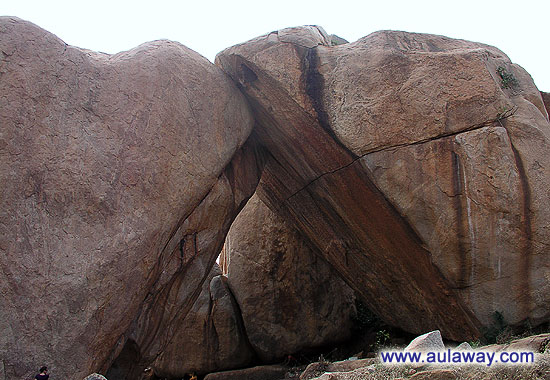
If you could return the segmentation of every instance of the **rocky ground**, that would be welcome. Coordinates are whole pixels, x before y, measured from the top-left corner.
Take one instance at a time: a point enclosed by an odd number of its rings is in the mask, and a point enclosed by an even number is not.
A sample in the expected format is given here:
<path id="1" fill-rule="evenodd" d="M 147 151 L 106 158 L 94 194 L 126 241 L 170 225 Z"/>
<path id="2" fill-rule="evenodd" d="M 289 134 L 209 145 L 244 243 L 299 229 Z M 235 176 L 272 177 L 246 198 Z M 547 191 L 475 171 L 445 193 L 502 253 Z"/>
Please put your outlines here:
<path id="1" fill-rule="evenodd" d="M 413 368 L 409 366 L 385 366 L 374 360 L 359 360 L 333 363 L 327 362 L 312 363 L 313 370 L 307 371 L 304 366 L 286 368 L 277 366 L 256 367 L 248 370 L 232 371 L 208 375 L 205 379 L 210 380 L 257 379 L 267 380 L 271 379 L 276 380 L 361 380 L 365 379 L 378 380 L 398 380 L 402 379 L 429 380 L 510 380 L 514 379 L 531 380 L 543 380 L 550 379 L 550 355 L 546 353 L 537 355 L 536 362 L 532 365 L 497 367 L 490 368 L 477 366 L 463 367 L 431 367 Z M 368 365 L 349 370 L 357 365 L 366 364 Z M 278 373 L 278 377 L 272 377 Z"/>
<path id="2" fill-rule="evenodd" d="M 362 379 L 383 380 L 411 379 L 418 380 L 510 380 L 514 379 L 531 380 L 539 380 L 550 379 L 550 355 L 546 353 L 537 356 L 536 361 L 533 365 L 497 367 L 491 368 L 477 366 L 463 367 L 428 367 L 417 369 L 407 366 L 385 366 L 379 363 L 349 371 L 341 372 L 326 372 L 316 377 L 299 377 L 300 380 L 358 380 Z M 297 377 L 287 377 L 297 379 Z"/>
<path id="3" fill-rule="evenodd" d="M 481 346 L 477 350 L 491 350 L 495 352 L 531 350 L 535 353 L 535 360 L 533 364 L 515 365 L 494 365 L 490 367 L 483 365 L 455 366 L 441 366 L 385 365 L 377 358 L 351 358 L 347 360 L 330 362 L 321 356 L 320 360 L 305 366 L 301 365 L 292 367 L 285 365 L 260 366 L 243 370 L 216 373 L 205 376 L 205 380 L 226 380 L 241 379 L 282 380 L 286 379 L 301 380 L 358 380 L 362 379 L 387 380 L 413 379 L 418 380 L 506 380 L 518 379 L 531 380 L 541 380 L 550 379 L 550 334 L 546 333 L 513 340 L 506 343 Z M 442 340 L 439 344 L 444 346 Z M 421 341 L 420 345 L 427 343 Z"/>

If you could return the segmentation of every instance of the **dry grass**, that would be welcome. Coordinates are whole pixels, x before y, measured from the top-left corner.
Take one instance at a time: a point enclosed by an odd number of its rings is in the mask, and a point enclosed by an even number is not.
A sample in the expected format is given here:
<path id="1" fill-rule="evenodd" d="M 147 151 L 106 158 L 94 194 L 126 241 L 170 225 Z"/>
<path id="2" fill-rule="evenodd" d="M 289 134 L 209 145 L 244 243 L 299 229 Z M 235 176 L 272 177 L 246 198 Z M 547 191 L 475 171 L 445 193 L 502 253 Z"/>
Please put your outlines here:
<path id="1" fill-rule="evenodd" d="M 550 380 L 550 353 L 537 355 L 535 363 L 529 365 L 501 366 L 489 367 L 476 366 L 460 367 L 444 367 L 450 370 L 455 380 Z M 417 378 L 421 379 L 432 378 L 435 380 L 442 379 L 434 373 L 434 376 L 421 376 L 420 373 L 427 375 L 426 371 L 445 368 L 443 367 L 426 367 L 416 370 L 408 366 L 387 366 L 380 364 L 376 364 L 368 367 L 360 368 L 354 371 L 337 373 L 326 374 L 311 380 L 365 380 L 363 379 L 376 380 L 414 379 Z"/>
<path id="2" fill-rule="evenodd" d="M 398 378 L 408 377 L 411 373 L 411 368 L 403 366 L 385 366 L 377 364 L 368 367 L 360 368 L 350 372 L 330 373 L 330 375 L 326 374 L 310 380 L 313 380 L 354 380 L 365 379 L 388 380 L 392 380 Z"/>
<path id="3" fill-rule="evenodd" d="M 457 380 L 543 380 L 550 380 L 550 355 L 548 354 L 537 355 L 535 363 L 528 365 L 520 365 L 500 366 L 488 368 L 479 367 L 461 368 L 457 370 Z"/>

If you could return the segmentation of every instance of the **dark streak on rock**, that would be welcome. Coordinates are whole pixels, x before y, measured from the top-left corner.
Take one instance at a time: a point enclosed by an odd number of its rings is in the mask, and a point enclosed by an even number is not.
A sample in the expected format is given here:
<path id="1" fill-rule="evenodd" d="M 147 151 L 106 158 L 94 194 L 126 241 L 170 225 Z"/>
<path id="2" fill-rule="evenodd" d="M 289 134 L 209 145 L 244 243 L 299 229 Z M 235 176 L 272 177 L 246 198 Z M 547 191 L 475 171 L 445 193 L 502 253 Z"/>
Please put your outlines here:
<path id="1" fill-rule="evenodd" d="M 530 277 L 531 257 L 533 252 L 532 241 L 532 237 L 531 202 L 531 191 L 528 182 L 523 161 L 515 146 L 511 142 L 511 146 L 519 176 L 522 196 L 523 200 L 522 205 L 521 228 L 523 240 L 521 248 L 520 270 L 520 280 L 522 283 L 519 288 L 519 292 L 516 296 L 521 305 L 523 315 L 530 315 L 531 298 Z"/>
<path id="2" fill-rule="evenodd" d="M 180 240 L 179 248 L 180 252 L 180 257 L 182 264 L 184 259 L 185 242 L 185 238 L 184 238 Z"/>
<path id="3" fill-rule="evenodd" d="M 469 275 L 471 272 L 471 260 L 469 260 L 469 253 L 465 245 L 466 237 L 464 222 L 464 207 L 463 202 L 466 195 L 464 192 L 464 185 L 462 181 L 463 175 L 459 155 L 454 151 L 452 139 L 450 140 L 450 148 L 452 171 L 453 197 L 453 203 L 456 214 L 456 231 L 458 242 L 458 252 L 459 256 L 458 261 L 459 272 L 456 284 L 458 288 L 464 288 L 468 286 Z"/>
<path id="4" fill-rule="evenodd" d="M 304 57 L 302 61 L 302 71 L 304 75 L 305 83 L 305 89 L 307 94 L 311 100 L 318 117 L 318 120 L 322 127 L 328 132 L 332 134 L 333 133 L 330 127 L 328 115 L 324 108 L 323 96 L 324 80 L 323 76 L 318 71 L 319 58 L 317 54 L 317 50 L 314 48 L 306 49 Z"/>
<path id="5" fill-rule="evenodd" d="M 212 363 L 216 361 L 219 350 L 219 336 L 217 332 L 213 317 L 214 307 L 214 301 L 212 293 L 210 286 L 212 282 L 210 282 L 209 287 L 209 302 L 208 306 L 207 319 L 204 324 L 203 329 L 203 340 L 206 344 L 207 359 Z"/>
<path id="6" fill-rule="evenodd" d="M 462 238 L 464 234 L 462 228 L 462 223 L 459 222 L 462 220 L 462 208 L 461 201 L 458 195 L 462 194 L 462 188 L 460 178 L 460 164 L 458 156 L 454 150 L 450 150 L 451 157 L 452 173 L 453 195 L 454 204 L 456 213 L 457 225 L 457 235 L 459 239 L 459 250 L 461 254 L 464 249 L 461 245 Z"/>
<path id="7" fill-rule="evenodd" d="M 226 277 L 222 275 L 221 279 L 230 298 L 230 301 L 235 311 L 234 315 L 236 319 L 237 328 L 240 332 L 239 336 L 242 336 L 245 345 L 252 354 L 252 362 L 258 361 L 258 355 L 251 343 L 244 323 L 243 314 L 240 306 L 236 299 L 234 294 L 230 287 Z"/>
<path id="8" fill-rule="evenodd" d="M 254 71 L 244 64 L 240 65 L 239 75 L 239 79 L 241 83 L 247 84 L 252 83 L 258 79 L 257 75 L 254 72 Z"/>
<path id="9" fill-rule="evenodd" d="M 319 59 L 316 48 L 305 48 L 298 46 L 294 46 L 298 53 L 302 58 L 302 82 L 304 83 L 305 91 L 311 101 L 321 127 L 331 136 L 333 140 L 351 156 L 355 159 L 359 158 L 345 146 L 338 138 L 330 126 L 329 117 L 326 111 L 323 99 L 323 89 L 325 88 L 324 77 L 318 72 Z"/>

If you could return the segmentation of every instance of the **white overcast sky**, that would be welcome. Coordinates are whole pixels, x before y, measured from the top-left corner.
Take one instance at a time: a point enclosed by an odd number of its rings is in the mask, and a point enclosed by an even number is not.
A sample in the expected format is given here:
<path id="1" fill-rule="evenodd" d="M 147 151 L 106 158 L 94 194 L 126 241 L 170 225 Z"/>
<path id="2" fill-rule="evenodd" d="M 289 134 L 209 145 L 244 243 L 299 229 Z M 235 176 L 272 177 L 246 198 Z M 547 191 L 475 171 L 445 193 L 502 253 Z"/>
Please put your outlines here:
<path id="1" fill-rule="evenodd" d="M 473 0 L 405 1 L 396 0 L 350 1 L 343 0 L 321 1 L 282 0 L 270 1 L 208 0 L 186 1 L 167 0 L 143 1 L 90 0 L 86 1 L 24 0 L 0 0 L 0 15 L 16 16 L 31 21 L 53 33 L 71 45 L 111 53 L 129 49 L 147 41 L 163 38 L 179 41 L 213 61 L 216 53 L 227 47 L 284 27 L 311 24 L 321 25 L 330 34 L 337 34 L 351 42 L 374 31 L 386 29 L 438 34 L 490 44 L 499 48 L 529 72 L 540 90 L 550 92 L 550 0 L 503 0 L 495 1 Z"/>

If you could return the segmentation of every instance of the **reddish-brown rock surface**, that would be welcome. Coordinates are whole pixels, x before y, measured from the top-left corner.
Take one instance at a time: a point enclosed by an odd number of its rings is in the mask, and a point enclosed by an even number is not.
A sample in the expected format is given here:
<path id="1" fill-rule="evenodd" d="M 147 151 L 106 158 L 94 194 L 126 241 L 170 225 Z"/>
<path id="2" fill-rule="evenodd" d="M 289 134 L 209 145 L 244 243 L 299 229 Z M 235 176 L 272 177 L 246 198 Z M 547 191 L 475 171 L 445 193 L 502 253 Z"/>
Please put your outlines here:
<path id="1" fill-rule="evenodd" d="M 156 377 L 169 378 L 182 378 L 189 373 L 204 374 L 249 365 L 253 356 L 252 350 L 248 344 L 238 306 L 228 287 L 226 277 L 222 276 L 219 267 L 216 263 L 203 285 L 201 293 L 184 319 L 170 325 L 170 341 L 164 347 L 152 364 L 140 361 L 137 354 L 140 350 L 135 340 L 125 346 L 125 350 L 117 359 L 106 374 L 109 379 L 138 379 L 148 366 Z"/>
<path id="2" fill-rule="evenodd" d="M 280 30 L 220 52 L 216 61 L 239 84 L 249 100 L 258 123 L 254 131 L 271 154 L 258 190 L 261 198 L 274 210 L 295 224 L 384 321 L 417 334 L 439 328 L 448 339 L 464 340 L 479 334 L 479 326 L 491 324 L 492 312 L 501 311 L 509 323 L 547 321 L 550 297 L 548 248 L 550 219 L 548 178 L 550 129 L 541 97 L 528 74 L 497 49 L 490 46 L 438 36 L 396 32 L 378 32 L 350 44 L 332 46 L 322 28 L 304 27 Z"/>
<path id="3" fill-rule="evenodd" d="M 548 114 L 550 115 L 550 93 L 542 92 L 541 91 L 541 95 L 545 106 Z"/>
<path id="4" fill-rule="evenodd" d="M 192 339 L 193 344 L 240 348 L 212 361 L 212 346 L 196 352 L 194 368 L 227 368 L 246 363 L 248 358 L 235 305 L 222 278 L 208 276 L 232 222 L 261 179 L 258 196 L 295 229 L 387 323 L 418 334 L 439 328 L 446 338 L 463 341 L 478 335 L 498 310 L 509 324 L 548 322 L 550 306 L 550 185 L 550 127 L 544 101 L 528 74 L 494 47 L 445 37 L 397 32 L 377 32 L 356 42 L 334 46 L 320 27 L 287 28 L 228 49 L 218 55 L 217 63 L 233 80 L 205 59 L 176 42 L 156 41 L 113 56 L 72 47 L 35 25 L 10 17 L 0 17 L 0 296 L 0 368 L 7 379 L 20 379 L 46 362 L 59 378 L 81 378 L 94 371 L 105 372 L 112 363 L 136 363 L 136 379 L 149 364 L 160 374 L 179 375 L 190 367 L 173 362 L 182 359 L 181 340 Z M 287 333 L 285 351 L 311 336 L 307 319 L 303 338 Z M 268 342 L 265 359 L 277 351 L 279 343 Z M 274 338 L 256 322 L 261 341 Z M 184 326 L 205 323 L 204 335 Z M 294 331 L 300 318 L 284 320 Z M 269 287 L 254 295 L 265 301 Z M 274 310 L 282 300 L 269 304 Z"/>
<path id="5" fill-rule="evenodd" d="M 15 18 L 1 17 L 0 22 L 0 195 L 0 292 L 3 301 L 0 310 L 0 355 L 7 378 L 13 379 L 47 362 L 56 378 L 81 378 L 110 364 L 132 334 L 146 357 L 167 343 L 166 332 L 191 309 L 223 243 L 227 229 L 243 201 L 253 193 L 258 176 L 254 149 L 237 150 L 246 142 L 253 121 L 243 97 L 226 75 L 200 55 L 177 43 L 166 41 L 151 42 L 124 53 L 109 55 L 74 48 L 36 26 Z"/>
<path id="6" fill-rule="evenodd" d="M 273 212 L 255 195 L 247 203 L 232 225 L 225 243 L 229 285 L 239 305 L 249 341 L 258 357 L 265 362 L 283 359 L 289 354 L 297 353 L 305 349 L 316 348 L 345 341 L 351 336 L 352 319 L 355 314 L 355 298 L 352 291 L 318 253 L 313 250 L 299 233 Z"/>

